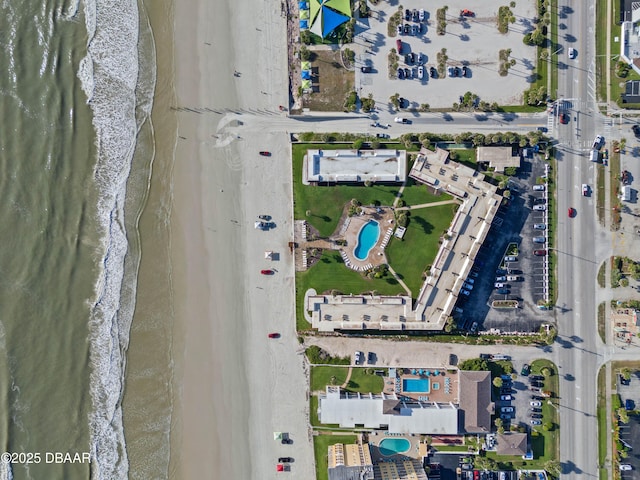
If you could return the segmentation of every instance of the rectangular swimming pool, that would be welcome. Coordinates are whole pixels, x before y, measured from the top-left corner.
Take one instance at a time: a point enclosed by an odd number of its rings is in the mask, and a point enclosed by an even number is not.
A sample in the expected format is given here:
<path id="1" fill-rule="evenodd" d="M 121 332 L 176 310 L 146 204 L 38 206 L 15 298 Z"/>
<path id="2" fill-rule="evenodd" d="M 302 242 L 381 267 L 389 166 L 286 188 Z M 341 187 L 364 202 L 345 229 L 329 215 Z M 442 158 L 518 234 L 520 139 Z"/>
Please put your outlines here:
<path id="1" fill-rule="evenodd" d="M 412 393 L 430 393 L 430 382 L 428 378 L 416 378 L 414 379 L 402 379 L 402 391 Z"/>

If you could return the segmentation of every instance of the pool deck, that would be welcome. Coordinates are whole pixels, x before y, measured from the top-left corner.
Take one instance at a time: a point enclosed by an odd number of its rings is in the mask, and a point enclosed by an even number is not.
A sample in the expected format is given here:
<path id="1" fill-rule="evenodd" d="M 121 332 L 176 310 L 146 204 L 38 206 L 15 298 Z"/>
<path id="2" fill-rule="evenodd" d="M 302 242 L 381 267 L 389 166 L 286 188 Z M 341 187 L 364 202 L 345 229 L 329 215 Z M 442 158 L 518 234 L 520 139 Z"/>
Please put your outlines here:
<path id="1" fill-rule="evenodd" d="M 390 394 L 395 393 L 399 398 L 407 397 L 417 401 L 427 402 L 446 403 L 450 402 L 459 403 L 459 382 L 457 373 L 447 372 L 446 370 L 431 368 L 422 368 L 423 371 L 429 371 L 430 375 L 422 375 L 410 373 L 414 370 L 419 370 L 421 369 L 409 369 L 398 369 L 398 378 L 384 377 L 384 384 L 383 393 Z M 430 383 L 429 388 L 430 392 L 406 392 L 402 390 L 403 386 L 402 380 L 407 379 L 429 379 Z M 449 389 L 445 388 L 445 384 L 449 384 Z M 435 371 L 438 371 L 439 375 L 434 375 Z M 438 388 L 433 387 L 437 382 Z"/>

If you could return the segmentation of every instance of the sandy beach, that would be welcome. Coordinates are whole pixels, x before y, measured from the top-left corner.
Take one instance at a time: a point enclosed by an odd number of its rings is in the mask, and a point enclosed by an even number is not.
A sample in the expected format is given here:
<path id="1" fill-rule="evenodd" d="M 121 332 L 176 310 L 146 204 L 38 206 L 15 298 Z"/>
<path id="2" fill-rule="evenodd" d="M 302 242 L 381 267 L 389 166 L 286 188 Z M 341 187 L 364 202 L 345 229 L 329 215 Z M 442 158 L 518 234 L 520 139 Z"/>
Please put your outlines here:
<path id="1" fill-rule="evenodd" d="M 178 111 L 178 135 L 175 153 L 171 231 L 171 249 L 176 323 L 174 339 L 175 380 L 170 472 L 171 478 L 244 479 L 276 478 L 277 456 L 291 456 L 293 478 L 315 478 L 313 459 L 305 414 L 308 405 L 303 360 L 295 334 L 294 305 L 294 268 L 287 246 L 292 237 L 291 168 L 287 133 L 239 126 L 244 117 L 255 115 L 282 117 L 277 105 L 287 105 L 286 31 L 280 3 L 249 0 L 208 2 L 186 1 L 175 11 L 175 86 Z M 267 232 L 253 229 L 258 214 L 270 214 L 277 227 Z M 295 444 L 287 446 L 273 440 L 273 431 L 288 431 Z M 278 262 L 264 259 L 265 249 L 280 253 Z M 276 274 L 268 277 L 259 274 L 261 268 L 275 268 Z M 259 150 L 270 150 L 273 156 L 267 158 L 257 155 Z M 268 339 L 268 332 L 281 332 L 280 339 Z"/>

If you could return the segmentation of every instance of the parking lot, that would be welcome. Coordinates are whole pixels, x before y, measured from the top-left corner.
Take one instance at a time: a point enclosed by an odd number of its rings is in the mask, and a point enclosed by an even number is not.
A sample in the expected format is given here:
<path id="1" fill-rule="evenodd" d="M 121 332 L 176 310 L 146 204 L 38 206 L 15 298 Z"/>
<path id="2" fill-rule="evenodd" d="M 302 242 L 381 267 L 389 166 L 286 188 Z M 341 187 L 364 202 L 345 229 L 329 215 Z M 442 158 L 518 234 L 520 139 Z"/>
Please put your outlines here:
<path id="1" fill-rule="evenodd" d="M 545 174 L 545 162 L 537 155 L 524 159 L 518 176 L 510 178 L 509 185 L 512 195 L 510 205 L 501 208 L 475 263 L 474 269 L 469 278 L 474 279 L 473 288 L 469 296 L 460 296 L 455 314 L 459 327 L 470 330 L 475 322 L 480 330 L 494 329 L 506 332 L 537 332 L 542 324 L 551 320 L 552 313 L 538 308 L 538 301 L 544 300 L 547 287 L 547 244 L 546 240 L 548 207 L 546 186 L 535 187 L 545 189 L 535 191 L 534 187 Z M 495 300 L 517 300 L 520 304 L 518 309 L 496 309 L 491 306 Z M 535 243 L 533 238 L 544 239 L 544 243 Z M 535 210 L 536 206 L 545 210 Z"/>
<path id="2" fill-rule="evenodd" d="M 622 462 L 632 466 L 632 470 L 619 472 L 624 480 L 640 480 L 640 418 L 636 415 L 628 415 L 629 423 L 620 425 L 620 440 L 632 448 L 628 453 L 628 457 Z M 636 410 L 640 409 L 640 372 L 632 372 L 631 378 L 629 382 L 622 382 L 620 376 L 616 375 L 617 384 L 616 387 L 623 406 L 629 401 L 632 403 L 629 406 Z"/>
<path id="3" fill-rule="evenodd" d="M 512 381 L 505 379 L 502 387 L 500 391 L 500 397 L 496 398 L 496 415 L 502 417 L 506 431 L 510 425 L 524 425 L 530 428 L 541 428 L 536 425 L 532 425 L 532 421 L 539 421 L 541 425 L 545 420 L 542 411 L 542 407 L 547 399 L 542 397 L 541 391 L 544 390 L 544 381 L 542 377 L 534 374 L 528 376 L 518 375 L 517 379 Z M 504 408 L 513 408 L 512 412 L 503 412 Z M 510 399 L 504 400 L 500 399 L 505 395 L 509 395 Z M 520 374 L 521 370 L 516 371 Z"/>
<path id="4" fill-rule="evenodd" d="M 355 40 L 357 44 L 357 65 L 372 67 L 368 74 L 356 68 L 356 85 L 363 97 L 371 93 L 378 104 L 387 104 L 391 96 L 398 93 L 409 101 L 409 108 L 416 109 L 423 103 L 429 103 L 431 107 L 449 107 L 468 91 L 475 93 L 484 101 L 508 105 L 520 103 L 522 94 L 534 79 L 536 49 L 522 43 L 523 36 L 534 29 L 532 20 L 536 13 L 534 1 L 517 2 L 512 11 L 517 22 L 510 24 L 509 33 L 502 35 L 497 28 L 497 9 L 507 3 L 496 0 L 490 0 L 470 6 L 465 0 L 458 0 L 436 3 L 419 0 L 407 0 L 401 4 L 403 9 L 418 10 L 425 9 L 426 20 L 420 21 L 406 20 L 403 10 L 402 20 L 403 32 L 400 36 L 396 30 L 391 37 L 388 33 L 388 20 L 399 8 L 398 1 L 382 2 L 372 6 L 370 18 L 358 19 Z M 446 48 L 447 67 L 467 68 L 466 76 L 432 78 L 428 73 L 431 67 L 438 68 L 436 54 Z M 402 53 L 399 57 L 398 66 L 408 69 L 411 78 L 396 78 L 398 71 L 389 72 L 388 57 L 391 49 L 397 49 L 397 40 L 401 41 Z M 515 60 L 515 65 L 510 68 L 507 76 L 499 76 L 499 52 L 503 49 L 511 49 L 510 59 Z M 447 5 L 445 36 L 436 34 L 436 10 Z M 418 56 L 421 57 L 426 73 L 422 79 L 418 78 Z M 414 53 L 417 61 L 406 64 L 404 56 L 408 53 Z M 474 16 L 462 16 L 461 12 L 466 9 L 472 9 Z M 409 26 L 408 34 L 404 33 L 404 25 Z"/>

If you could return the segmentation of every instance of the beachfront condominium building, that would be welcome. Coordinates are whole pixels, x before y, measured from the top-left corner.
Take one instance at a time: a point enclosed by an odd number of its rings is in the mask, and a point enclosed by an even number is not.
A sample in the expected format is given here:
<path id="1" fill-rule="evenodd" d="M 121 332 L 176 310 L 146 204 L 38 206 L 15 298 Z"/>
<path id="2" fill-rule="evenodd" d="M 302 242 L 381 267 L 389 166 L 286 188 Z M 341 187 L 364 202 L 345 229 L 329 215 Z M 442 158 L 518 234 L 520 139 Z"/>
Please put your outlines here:
<path id="1" fill-rule="evenodd" d="M 374 480 L 374 472 L 370 449 L 368 444 L 343 444 L 340 443 L 328 446 L 328 476 L 329 480 Z"/>

